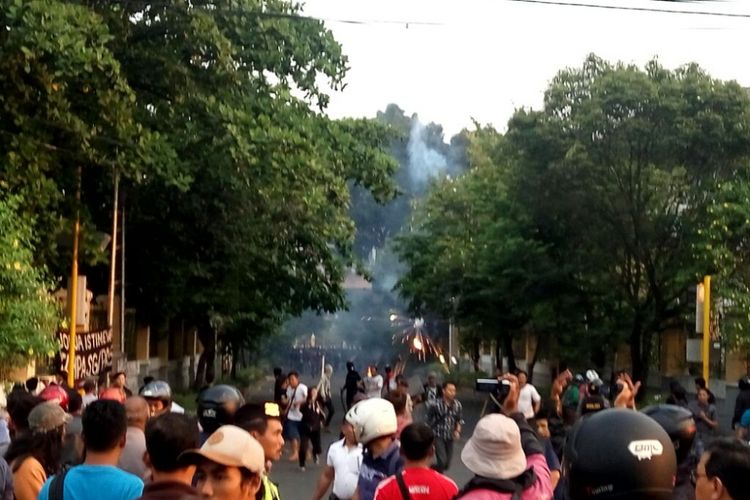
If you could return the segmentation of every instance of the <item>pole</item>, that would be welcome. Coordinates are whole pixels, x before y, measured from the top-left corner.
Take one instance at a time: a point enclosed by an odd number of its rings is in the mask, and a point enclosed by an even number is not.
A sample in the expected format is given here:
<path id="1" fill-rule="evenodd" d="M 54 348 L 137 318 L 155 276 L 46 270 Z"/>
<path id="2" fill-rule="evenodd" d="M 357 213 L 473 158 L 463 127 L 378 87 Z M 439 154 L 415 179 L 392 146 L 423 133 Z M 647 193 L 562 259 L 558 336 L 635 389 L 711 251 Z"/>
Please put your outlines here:
<path id="1" fill-rule="evenodd" d="M 123 201 L 121 209 L 121 222 L 120 226 L 121 238 L 121 245 L 120 249 L 121 255 L 121 266 L 120 289 L 120 344 L 122 353 L 126 353 L 125 346 L 125 319 L 126 315 L 125 302 L 125 244 L 125 205 Z"/>
<path id="2" fill-rule="evenodd" d="M 68 366 L 67 365 L 68 377 L 67 383 L 69 387 L 73 388 L 75 384 L 76 337 L 77 315 L 78 256 L 79 246 L 80 222 L 80 210 L 82 171 L 82 167 L 79 165 L 77 179 L 76 204 L 76 212 L 74 225 L 72 269 L 71 274 L 71 281 L 69 293 L 70 316 L 69 331 Z"/>
<path id="3" fill-rule="evenodd" d="M 704 278 L 703 286 L 704 290 L 703 313 L 703 342 L 702 347 L 703 373 L 703 377 L 708 383 L 709 377 L 709 364 L 710 338 L 710 331 L 711 291 L 711 277 L 707 274 Z"/>
<path id="4" fill-rule="evenodd" d="M 114 309 L 114 301 L 117 263 L 116 261 L 118 241 L 117 242 L 118 219 L 119 177 L 119 173 L 115 170 L 114 177 L 113 212 L 113 217 L 111 245 L 110 276 L 108 295 L 108 327 L 113 329 Z M 119 350 L 123 351 L 124 347 L 121 342 Z M 123 326 L 121 323 L 120 330 L 122 331 Z"/>

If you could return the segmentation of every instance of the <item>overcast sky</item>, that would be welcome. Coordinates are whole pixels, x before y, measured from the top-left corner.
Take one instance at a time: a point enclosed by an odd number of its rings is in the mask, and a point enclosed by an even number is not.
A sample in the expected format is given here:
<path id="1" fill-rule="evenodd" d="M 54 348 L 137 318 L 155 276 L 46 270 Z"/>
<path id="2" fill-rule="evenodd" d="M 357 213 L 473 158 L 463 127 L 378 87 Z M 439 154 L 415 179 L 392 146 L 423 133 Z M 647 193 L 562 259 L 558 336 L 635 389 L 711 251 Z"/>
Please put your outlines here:
<path id="1" fill-rule="evenodd" d="M 306 0 L 304 13 L 325 20 L 350 59 L 346 90 L 332 96 L 329 114 L 334 117 L 351 116 L 372 116 L 392 101 L 410 113 L 418 113 L 422 122 L 433 121 L 444 125 L 447 137 L 470 125 L 472 118 L 502 129 L 516 107 L 541 107 L 544 88 L 560 68 L 580 65 L 587 54 L 593 52 L 607 59 L 643 64 L 656 55 L 664 66 L 672 68 L 695 60 L 716 78 L 737 80 L 743 86 L 750 86 L 750 63 L 747 56 L 750 34 L 750 17 L 727 17 L 613 10 L 492 0 Z M 666 2 L 647 0 L 551 0 L 555 2 L 575 1 L 579 3 L 742 14 L 750 15 L 750 0 L 722 0 L 699 2 Z M 361 21 L 367 24 L 353 24 L 341 21 Z"/>

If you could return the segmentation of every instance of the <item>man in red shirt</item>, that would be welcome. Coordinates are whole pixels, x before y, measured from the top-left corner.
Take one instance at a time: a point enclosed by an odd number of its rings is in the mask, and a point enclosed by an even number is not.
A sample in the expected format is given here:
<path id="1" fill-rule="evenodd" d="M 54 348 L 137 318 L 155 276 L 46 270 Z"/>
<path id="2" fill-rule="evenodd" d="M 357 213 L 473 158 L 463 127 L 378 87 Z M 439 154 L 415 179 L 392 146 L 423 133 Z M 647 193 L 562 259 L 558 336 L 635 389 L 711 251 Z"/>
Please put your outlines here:
<path id="1" fill-rule="evenodd" d="M 374 500 L 452 500 L 458 492 L 457 486 L 452 480 L 430 468 L 434 458 L 434 434 L 431 428 L 423 423 L 415 423 L 404 428 L 400 436 L 401 446 L 401 453 L 405 460 L 405 467 L 403 471 L 382 481 L 375 492 Z"/>

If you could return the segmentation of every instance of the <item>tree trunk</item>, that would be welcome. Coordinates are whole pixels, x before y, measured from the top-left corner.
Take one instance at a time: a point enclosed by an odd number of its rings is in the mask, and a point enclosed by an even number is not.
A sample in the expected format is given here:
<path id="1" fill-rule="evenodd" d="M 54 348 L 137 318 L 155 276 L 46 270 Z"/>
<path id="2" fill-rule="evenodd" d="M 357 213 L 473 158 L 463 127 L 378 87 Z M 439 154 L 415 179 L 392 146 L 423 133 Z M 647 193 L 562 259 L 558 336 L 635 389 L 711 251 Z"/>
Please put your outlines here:
<path id="1" fill-rule="evenodd" d="M 506 353 L 508 360 L 508 371 L 513 374 L 517 369 L 517 365 L 516 365 L 512 342 L 512 336 L 506 332 L 503 336 L 504 349 Z"/>
<path id="2" fill-rule="evenodd" d="M 529 383 L 533 382 L 534 369 L 539 357 L 540 350 L 542 349 L 542 338 L 545 338 L 534 334 L 536 341 L 536 345 L 532 354 L 531 359 L 527 360 L 527 365 L 528 381 Z"/>
<path id="3" fill-rule="evenodd" d="M 640 380 L 641 384 L 641 389 L 639 390 L 638 399 L 640 400 L 646 395 L 646 388 L 649 369 L 647 358 L 649 354 L 650 342 L 651 335 L 644 331 L 641 315 L 637 312 L 632 328 L 630 338 L 630 347 L 632 367 L 632 379 L 634 383 Z"/>
<path id="4" fill-rule="evenodd" d="M 207 320 L 197 327 L 197 336 L 204 349 L 199 359 L 194 386 L 195 389 L 199 389 L 208 384 L 212 383 L 215 377 L 215 368 L 216 340 L 215 333 Z"/>
<path id="5" fill-rule="evenodd" d="M 498 339 L 494 343 L 494 351 L 496 371 L 499 373 L 503 373 L 503 363 L 501 343 Z"/>
<path id="6" fill-rule="evenodd" d="M 474 365 L 475 372 L 480 372 L 480 341 L 475 338 L 472 342 L 472 357 Z"/>

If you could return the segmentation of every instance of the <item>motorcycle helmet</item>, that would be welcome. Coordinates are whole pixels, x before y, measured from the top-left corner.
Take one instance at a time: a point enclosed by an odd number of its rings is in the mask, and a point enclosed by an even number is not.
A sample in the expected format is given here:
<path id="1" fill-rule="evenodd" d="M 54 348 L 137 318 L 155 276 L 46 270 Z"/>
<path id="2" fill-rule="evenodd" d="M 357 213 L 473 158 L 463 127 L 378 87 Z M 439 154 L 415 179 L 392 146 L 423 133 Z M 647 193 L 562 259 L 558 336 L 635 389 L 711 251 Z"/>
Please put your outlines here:
<path id="1" fill-rule="evenodd" d="M 46 401 L 55 401 L 66 411 L 68 410 L 69 396 L 68 391 L 63 387 L 59 385 L 53 384 L 46 387 L 39 395 L 40 398 Z"/>
<path id="2" fill-rule="evenodd" d="M 393 406 L 389 401 L 379 398 L 371 398 L 359 402 L 350 408 L 345 417 L 346 421 L 353 426 L 356 439 L 361 444 L 366 445 L 375 439 L 385 436 L 396 434 L 397 428 L 397 420 L 395 410 Z"/>
<path id="3" fill-rule="evenodd" d="M 690 454 L 696 434 L 696 425 L 692 412 L 681 406 L 665 404 L 661 404 L 646 407 L 640 411 L 653 419 L 666 431 L 673 443 L 675 450 L 678 464 L 681 464 Z"/>
<path id="4" fill-rule="evenodd" d="M 738 385 L 740 390 L 742 391 L 746 390 L 750 390 L 750 376 L 746 376 L 740 379 L 739 378 Z"/>
<path id="5" fill-rule="evenodd" d="M 594 413 L 580 420 L 572 429 L 565 446 L 563 458 L 563 474 L 567 479 L 569 499 L 594 499 L 667 500 L 671 498 L 677 466 L 675 451 L 669 436 L 657 422 L 646 415 L 635 411 L 622 409 L 609 409 Z"/>
<path id="6" fill-rule="evenodd" d="M 206 389 L 202 391 L 198 398 L 198 416 L 200 424 L 205 433 L 212 433 L 223 425 L 233 424 L 234 419 L 234 415 L 238 408 L 244 404 L 244 399 L 239 390 L 232 386 L 228 385 L 217 385 Z"/>
<path id="7" fill-rule="evenodd" d="M 150 410 L 152 416 L 157 416 L 169 411 L 170 411 L 172 402 L 172 395 L 170 385 L 166 382 L 161 380 L 157 380 L 146 384 L 140 392 L 140 395 L 147 400 Z"/>

